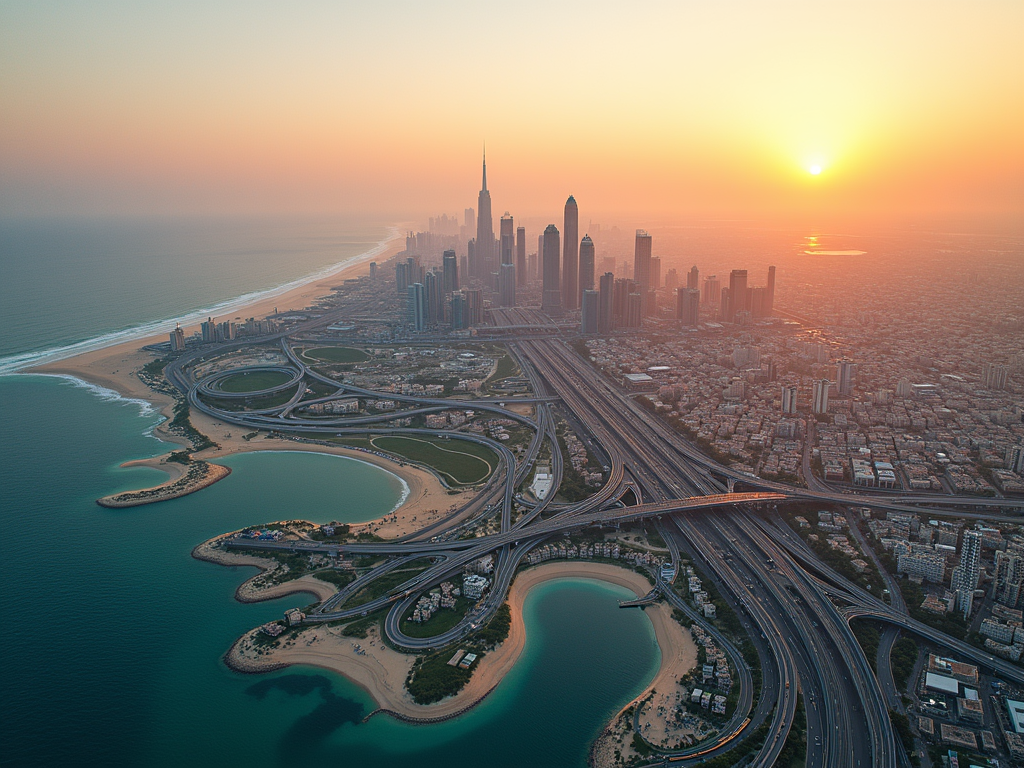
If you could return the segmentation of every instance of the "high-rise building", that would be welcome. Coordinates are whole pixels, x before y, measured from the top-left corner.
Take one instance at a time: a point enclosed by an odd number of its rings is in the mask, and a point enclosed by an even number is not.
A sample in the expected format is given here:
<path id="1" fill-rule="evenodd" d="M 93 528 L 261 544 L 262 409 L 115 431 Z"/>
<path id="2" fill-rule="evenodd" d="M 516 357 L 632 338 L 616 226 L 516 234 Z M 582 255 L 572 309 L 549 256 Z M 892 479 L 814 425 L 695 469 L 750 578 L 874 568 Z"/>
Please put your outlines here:
<path id="1" fill-rule="evenodd" d="M 475 210 L 472 208 L 466 208 L 464 211 L 464 225 L 468 232 L 474 232 L 476 228 L 476 221 Z"/>
<path id="2" fill-rule="evenodd" d="M 563 310 L 560 286 L 560 236 L 557 227 L 553 224 L 549 224 L 546 228 L 543 235 L 543 285 L 542 310 L 551 314 L 561 314 Z"/>
<path id="3" fill-rule="evenodd" d="M 769 266 L 768 279 L 766 290 L 766 298 L 764 306 L 764 316 L 768 317 L 772 315 L 774 310 L 774 300 L 775 288 L 776 270 L 776 266 Z"/>
<path id="4" fill-rule="evenodd" d="M 514 264 L 515 243 L 514 236 L 514 222 L 513 218 L 507 210 L 499 221 L 499 239 L 500 265 L 510 264 Z"/>
<path id="5" fill-rule="evenodd" d="M 369 276 L 372 281 L 376 280 L 378 276 L 378 265 L 376 261 L 371 261 L 369 265 Z"/>
<path id="6" fill-rule="evenodd" d="M 462 330 L 470 327 L 468 306 L 465 294 L 461 290 L 452 294 L 450 311 L 451 319 L 451 327 L 455 330 Z"/>
<path id="7" fill-rule="evenodd" d="M 695 288 L 682 288 L 677 290 L 677 308 L 676 315 L 677 319 L 681 321 L 682 325 L 688 327 L 696 327 L 699 323 L 699 311 L 700 291 Z"/>
<path id="8" fill-rule="evenodd" d="M 483 295 L 480 289 L 465 290 L 464 293 L 466 298 L 468 321 L 470 325 L 477 325 L 483 322 Z"/>
<path id="9" fill-rule="evenodd" d="M 747 270 L 733 269 L 730 274 L 728 315 L 725 320 L 732 322 L 735 321 L 737 313 L 741 311 L 749 311 L 748 291 L 747 282 Z"/>
<path id="10" fill-rule="evenodd" d="M 715 306 L 719 305 L 721 296 L 721 284 L 717 276 L 713 275 L 704 279 L 703 302 L 706 306 Z"/>
<path id="11" fill-rule="evenodd" d="M 443 318 L 444 306 L 444 294 L 442 288 L 442 275 L 432 269 L 424 275 L 424 282 L 426 306 L 425 321 L 428 326 L 438 322 Z"/>
<path id="12" fill-rule="evenodd" d="M 852 361 L 846 360 L 840 360 L 837 366 L 837 387 L 839 395 L 845 397 L 852 396 L 854 388 L 854 383 L 856 375 L 856 366 Z"/>
<path id="13" fill-rule="evenodd" d="M 514 264 L 510 263 L 504 263 L 499 267 L 498 282 L 499 304 L 503 307 L 512 307 L 516 306 L 516 269 Z"/>
<path id="14" fill-rule="evenodd" d="M 641 315 L 644 314 L 643 306 L 644 300 L 651 287 L 652 238 L 645 230 L 637 229 L 635 237 L 635 245 L 633 279 L 639 284 L 641 299 Z"/>
<path id="15" fill-rule="evenodd" d="M 443 278 L 442 282 L 443 292 L 449 294 L 460 289 L 457 263 L 456 250 L 450 249 L 444 251 L 442 259 L 442 272 Z"/>
<path id="16" fill-rule="evenodd" d="M 578 208 L 574 197 L 570 195 L 564 207 L 564 238 L 563 255 L 561 265 L 561 278 L 562 302 L 564 310 L 573 310 L 579 307 L 578 251 L 579 246 L 578 223 Z"/>
<path id="17" fill-rule="evenodd" d="M 487 189 L 486 174 L 486 157 L 484 153 L 482 177 L 482 187 L 478 197 L 475 246 L 470 262 L 470 276 L 482 280 L 496 269 L 494 249 L 494 236 L 490 194 Z"/>
<path id="18" fill-rule="evenodd" d="M 973 605 L 973 594 L 978 585 L 980 579 L 982 534 L 978 531 L 970 530 L 964 532 L 961 546 L 960 563 L 954 570 L 951 581 L 951 588 L 956 594 L 957 607 L 965 618 L 969 618 Z"/>
<path id="19" fill-rule="evenodd" d="M 624 327 L 633 328 L 640 328 L 642 324 L 643 309 L 642 296 L 639 292 L 630 292 L 627 297 Z"/>
<path id="20" fill-rule="evenodd" d="M 982 385 L 985 389 L 996 390 L 1002 390 L 1006 388 L 1009 376 L 1009 370 L 1007 366 L 989 363 L 985 363 L 982 367 Z"/>
<path id="21" fill-rule="evenodd" d="M 426 291 L 425 286 L 421 283 L 417 282 L 409 285 L 407 289 L 407 321 L 412 330 L 419 333 L 425 329 L 427 322 L 427 312 Z"/>
<path id="22" fill-rule="evenodd" d="M 784 414 L 797 414 L 797 396 L 798 388 L 795 386 L 783 385 L 781 388 L 781 412 Z"/>
<path id="23" fill-rule="evenodd" d="M 539 261 L 537 253 L 530 253 L 527 258 L 527 268 L 528 278 L 530 281 L 534 281 L 538 279 L 538 265 Z"/>
<path id="24" fill-rule="evenodd" d="M 599 332 L 600 296 L 599 292 L 591 289 L 585 289 L 583 293 L 581 305 L 581 332 L 584 334 L 595 334 Z"/>
<path id="25" fill-rule="evenodd" d="M 201 338 L 204 343 L 211 343 L 217 341 L 217 337 L 216 324 L 211 316 L 207 321 L 201 323 Z"/>
<path id="26" fill-rule="evenodd" d="M 1006 551 L 996 551 L 995 556 L 995 569 L 993 591 L 993 596 L 996 601 L 1010 608 L 1017 608 L 1024 593 L 1024 542 L 1010 542 Z"/>
<path id="27" fill-rule="evenodd" d="M 649 289 L 653 291 L 661 288 L 661 257 L 652 257 L 650 263 L 650 284 Z"/>
<path id="28" fill-rule="evenodd" d="M 517 281 L 517 285 L 521 287 L 526 286 L 528 278 L 526 244 L 526 232 L 525 227 L 519 226 L 516 231 L 516 258 L 515 262 Z"/>
<path id="29" fill-rule="evenodd" d="M 816 415 L 822 415 L 827 414 L 828 410 L 830 380 L 825 379 L 813 381 L 813 398 L 812 413 Z"/>
<path id="30" fill-rule="evenodd" d="M 1024 474 L 1024 444 L 1021 445 L 1011 446 L 1007 449 L 1005 456 L 1005 468 L 1018 474 Z"/>
<path id="31" fill-rule="evenodd" d="M 679 280 L 677 270 L 674 268 L 670 268 L 665 275 L 664 287 L 671 292 L 676 290 L 679 286 Z"/>
<path id="32" fill-rule="evenodd" d="M 699 273 L 698 266 L 693 265 L 687 276 L 687 288 L 692 289 L 697 289 L 700 287 L 699 282 Z"/>
<path id="33" fill-rule="evenodd" d="M 396 278 L 396 288 L 399 295 L 407 295 L 407 288 L 410 283 L 409 266 L 406 262 L 397 262 L 395 266 Z"/>
<path id="34" fill-rule="evenodd" d="M 616 273 L 615 262 L 615 256 L 606 256 L 602 258 L 599 270 L 600 274 L 611 273 Z"/>
<path id="35" fill-rule="evenodd" d="M 170 347 L 172 352 L 183 352 L 185 349 L 185 336 L 183 331 L 179 326 L 177 326 L 170 334 Z"/>
<path id="36" fill-rule="evenodd" d="M 579 283 L 581 295 L 583 291 L 595 289 L 595 251 L 594 244 L 589 235 L 585 235 L 580 243 L 579 252 Z"/>
<path id="37" fill-rule="evenodd" d="M 599 307 L 598 328 L 599 332 L 603 334 L 610 333 L 614 328 L 614 276 L 611 271 L 607 271 L 601 276 L 599 284 Z"/>

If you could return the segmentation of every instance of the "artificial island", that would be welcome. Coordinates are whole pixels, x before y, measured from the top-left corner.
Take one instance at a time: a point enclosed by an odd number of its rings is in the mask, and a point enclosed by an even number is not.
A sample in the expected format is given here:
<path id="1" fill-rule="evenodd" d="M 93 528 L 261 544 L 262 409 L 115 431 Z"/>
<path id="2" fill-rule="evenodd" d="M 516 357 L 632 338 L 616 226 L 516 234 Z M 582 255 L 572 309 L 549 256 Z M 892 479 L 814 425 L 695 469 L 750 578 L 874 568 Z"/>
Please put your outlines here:
<path id="1" fill-rule="evenodd" d="M 594 765 L 905 765 L 918 753 L 938 754 L 952 745 L 973 754 L 1024 760 L 1024 651 L 1021 423 L 1011 417 L 1019 389 L 1005 364 L 986 363 L 972 380 L 914 384 L 902 369 L 889 376 L 836 353 L 854 342 L 813 319 L 775 306 L 775 267 L 756 288 L 740 268 L 723 280 L 670 270 L 664 277 L 649 234 L 636 231 L 632 265 L 597 255 L 593 238 L 580 235 L 577 201 L 569 196 L 560 225 L 547 225 L 532 251 L 507 212 L 494 233 L 485 167 L 478 205 L 461 224 L 445 215 L 341 275 L 235 319 L 210 319 L 194 334 L 175 328 L 168 341 L 104 351 L 43 369 L 77 375 L 160 402 L 169 418 L 159 432 L 181 448 L 144 463 L 172 475 L 162 486 L 104 497 L 99 503 L 122 508 L 198 491 L 229 473 L 216 459 L 236 451 L 297 450 L 340 454 L 374 463 L 402 477 L 406 498 L 380 520 L 309 522 L 309 510 L 295 509 L 204 542 L 192 554 L 201 560 L 261 568 L 236 594 L 246 602 L 302 592 L 316 600 L 241 636 L 224 656 L 231 668 L 253 673 L 304 663 L 338 671 L 367 689 L 382 715 L 423 723 L 456 717 L 483 699 L 514 665 L 524 646 L 523 603 L 533 585 L 563 576 L 599 579 L 632 591 L 620 605 L 650 616 L 662 663 L 647 688 L 612 717 L 590 752 Z M 993 426 L 996 460 L 956 461 L 961 442 L 942 387 L 984 399 Z"/>

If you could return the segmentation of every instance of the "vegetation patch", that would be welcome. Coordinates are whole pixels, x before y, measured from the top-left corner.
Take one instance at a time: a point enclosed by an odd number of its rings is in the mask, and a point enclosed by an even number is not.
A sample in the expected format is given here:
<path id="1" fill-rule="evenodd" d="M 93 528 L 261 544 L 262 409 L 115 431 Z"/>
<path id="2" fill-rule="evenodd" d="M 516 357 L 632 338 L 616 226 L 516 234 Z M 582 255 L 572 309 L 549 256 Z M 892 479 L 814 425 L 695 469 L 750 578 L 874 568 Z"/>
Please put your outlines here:
<path id="1" fill-rule="evenodd" d="M 347 347 L 324 347 L 303 351 L 302 356 L 309 359 L 334 364 L 345 364 L 365 362 L 371 359 L 370 355 L 363 351 L 358 349 Z"/>
<path id="2" fill-rule="evenodd" d="M 286 383 L 293 377 L 288 374 L 278 371 L 254 371 L 252 372 L 243 372 L 227 377 L 220 381 L 219 387 L 223 392 L 241 393 L 258 391 L 278 386 Z"/>
<path id="3" fill-rule="evenodd" d="M 489 448 L 467 441 L 439 440 L 394 436 L 373 438 L 372 444 L 380 449 L 431 467 L 457 485 L 474 485 L 487 479 L 497 466 L 498 458 Z"/>

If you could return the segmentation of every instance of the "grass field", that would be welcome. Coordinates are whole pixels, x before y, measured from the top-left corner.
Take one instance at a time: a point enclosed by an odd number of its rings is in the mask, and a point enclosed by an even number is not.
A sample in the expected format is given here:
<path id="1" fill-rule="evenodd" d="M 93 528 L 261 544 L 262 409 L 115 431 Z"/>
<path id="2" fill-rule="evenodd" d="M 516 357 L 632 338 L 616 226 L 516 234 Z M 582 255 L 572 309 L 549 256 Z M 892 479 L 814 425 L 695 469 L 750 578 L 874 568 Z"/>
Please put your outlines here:
<path id="1" fill-rule="evenodd" d="M 221 380 L 219 387 L 223 392 L 238 393 L 260 391 L 286 383 L 292 377 L 285 373 L 274 371 L 258 371 L 249 373 L 239 373 Z"/>
<path id="2" fill-rule="evenodd" d="M 420 558 L 410 563 L 407 567 L 384 574 L 348 599 L 343 607 L 347 609 L 357 607 L 384 595 L 392 589 L 402 584 L 430 567 L 431 563 L 429 558 Z"/>
<path id="3" fill-rule="evenodd" d="M 498 458 L 490 449 L 472 442 L 457 439 L 446 440 L 412 437 L 389 436 L 373 438 L 372 442 L 377 448 L 429 466 L 457 485 L 472 485 L 486 480 L 498 465 Z"/>
<path id="4" fill-rule="evenodd" d="M 370 355 L 360 350 L 347 347 L 326 347 L 302 351 L 302 355 L 308 359 L 335 364 L 343 364 L 364 362 L 371 359 Z"/>

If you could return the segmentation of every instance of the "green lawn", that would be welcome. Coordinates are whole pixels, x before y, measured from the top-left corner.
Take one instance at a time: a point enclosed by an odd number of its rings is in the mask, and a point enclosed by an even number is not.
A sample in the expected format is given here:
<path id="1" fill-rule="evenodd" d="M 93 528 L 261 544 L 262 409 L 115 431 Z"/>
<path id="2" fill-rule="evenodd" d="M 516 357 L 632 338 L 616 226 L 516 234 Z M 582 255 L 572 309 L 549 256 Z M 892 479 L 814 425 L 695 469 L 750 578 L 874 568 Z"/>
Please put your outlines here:
<path id="1" fill-rule="evenodd" d="M 384 595 L 392 589 L 400 585 L 426 570 L 431 564 L 429 558 L 422 558 L 410 563 L 410 567 L 386 573 L 375 580 L 347 600 L 343 607 L 347 609 L 357 607 Z"/>
<path id="2" fill-rule="evenodd" d="M 372 443 L 379 449 L 428 465 L 457 485 L 472 485 L 486 480 L 498 465 L 498 457 L 488 448 L 468 441 L 455 439 L 447 440 L 393 436 L 373 438 Z"/>
<path id="3" fill-rule="evenodd" d="M 225 392 L 239 393 L 259 391 L 283 384 L 290 380 L 291 376 L 283 372 L 273 371 L 255 371 L 257 372 L 235 374 L 222 380 L 219 385 L 220 389 Z"/>
<path id="4" fill-rule="evenodd" d="M 347 347 L 326 347 L 307 350 L 303 351 L 302 355 L 308 359 L 335 364 L 343 364 L 364 362 L 371 359 L 371 356 L 361 350 Z"/>

